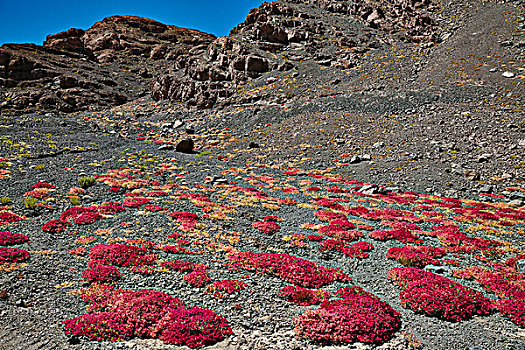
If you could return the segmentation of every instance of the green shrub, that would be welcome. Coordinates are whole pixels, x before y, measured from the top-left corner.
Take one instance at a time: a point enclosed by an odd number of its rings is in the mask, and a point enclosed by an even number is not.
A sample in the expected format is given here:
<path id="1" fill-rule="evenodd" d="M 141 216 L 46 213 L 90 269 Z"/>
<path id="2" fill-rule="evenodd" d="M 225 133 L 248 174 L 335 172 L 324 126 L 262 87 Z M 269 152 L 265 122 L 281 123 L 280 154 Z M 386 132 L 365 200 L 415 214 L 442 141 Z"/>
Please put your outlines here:
<path id="1" fill-rule="evenodd" d="M 35 208 L 38 201 L 38 199 L 37 198 L 29 197 L 25 197 L 22 201 L 26 209 L 33 209 Z"/>
<path id="2" fill-rule="evenodd" d="M 96 180 L 92 177 L 82 177 L 78 179 L 79 188 L 80 187 L 84 189 L 93 186 Z"/>

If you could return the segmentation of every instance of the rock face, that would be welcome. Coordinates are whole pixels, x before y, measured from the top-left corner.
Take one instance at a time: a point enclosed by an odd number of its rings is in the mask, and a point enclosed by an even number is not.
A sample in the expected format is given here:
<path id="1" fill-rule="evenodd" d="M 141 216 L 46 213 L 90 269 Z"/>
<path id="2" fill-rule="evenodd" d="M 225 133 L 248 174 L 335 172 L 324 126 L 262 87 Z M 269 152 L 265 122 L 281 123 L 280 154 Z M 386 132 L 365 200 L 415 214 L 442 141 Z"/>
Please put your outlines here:
<path id="1" fill-rule="evenodd" d="M 256 78 L 267 72 L 277 70 L 289 70 L 295 66 L 294 61 L 313 60 L 321 65 L 338 65 L 344 68 L 351 68 L 357 64 L 359 55 L 379 45 L 384 45 L 400 40 L 416 43 L 426 43 L 435 41 L 436 25 L 427 12 L 433 11 L 434 7 L 430 0 L 417 1 L 401 0 L 379 2 L 370 0 L 365 2 L 355 1 L 312 0 L 308 2 L 299 0 L 264 3 L 258 8 L 251 10 L 244 22 L 232 29 L 228 37 L 219 38 L 212 42 L 201 56 L 179 56 L 175 63 L 172 73 L 163 75 L 153 80 L 150 85 L 152 97 L 156 100 L 165 99 L 177 100 L 203 108 L 211 107 L 218 103 L 228 104 L 239 83 Z M 286 56 L 282 52 L 293 52 Z M 239 103 L 239 95 L 235 99 Z"/>
<path id="2" fill-rule="evenodd" d="M 146 95 L 148 82 L 154 76 L 167 70 L 169 60 L 175 60 L 181 55 L 200 55 L 215 37 L 198 31 L 167 25 L 148 19 L 132 16 L 113 16 L 96 23 L 87 31 L 73 28 L 57 34 L 49 35 L 43 45 L 25 44 L 7 44 L 0 47 L 0 107 L 4 113 L 13 113 L 56 110 L 64 112 L 70 112 L 108 106 L 118 105 Z"/>
<path id="3" fill-rule="evenodd" d="M 43 45 L 5 45 L 0 48 L 0 107 L 7 112 L 21 112 L 53 110 L 68 112 L 121 104 L 145 95 L 149 92 L 154 100 L 170 99 L 201 108 L 239 103 L 252 103 L 261 96 L 241 96 L 235 93 L 240 85 L 273 71 L 287 71 L 306 61 L 322 66 L 333 66 L 347 69 L 357 66 L 363 54 L 372 49 L 402 41 L 414 43 L 430 43 L 436 41 L 437 26 L 431 16 L 436 7 L 430 0 L 347 1 L 325 0 L 291 0 L 265 3 L 250 12 L 243 23 L 232 29 L 229 36 L 218 38 L 195 30 L 185 29 L 134 16 L 113 16 L 96 23 L 87 30 L 73 28 L 61 33 L 49 35 Z"/>

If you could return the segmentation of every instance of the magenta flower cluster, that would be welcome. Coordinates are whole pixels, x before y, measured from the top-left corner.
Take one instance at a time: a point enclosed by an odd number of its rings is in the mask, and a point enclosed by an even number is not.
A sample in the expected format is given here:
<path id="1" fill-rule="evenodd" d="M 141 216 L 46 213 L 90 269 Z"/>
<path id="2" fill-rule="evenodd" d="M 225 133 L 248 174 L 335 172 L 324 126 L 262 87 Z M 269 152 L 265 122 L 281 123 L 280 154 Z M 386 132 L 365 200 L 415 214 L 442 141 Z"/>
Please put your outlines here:
<path id="1" fill-rule="evenodd" d="M 404 243 L 413 243 L 420 244 L 424 241 L 422 239 L 412 233 L 408 229 L 400 228 L 401 229 L 383 230 L 379 230 L 370 232 L 369 235 L 374 239 L 382 241 L 392 240 L 394 239 Z"/>
<path id="2" fill-rule="evenodd" d="M 188 261 L 182 260 L 168 260 L 170 261 L 160 263 L 162 267 L 180 272 L 187 273 L 182 279 L 192 287 L 201 288 L 210 284 L 212 281 L 206 269 L 207 266 L 200 264 L 196 264 Z"/>
<path id="3" fill-rule="evenodd" d="M 520 326 L 525 328 L 525 300 L 516 300 L 504 299 L 500 299 L 493 302 L 494 306 L 498 309 L 499 313 L 508 317 L 511 321 Z"/>
<path id="4" fill-rule="evenodd" d="M 352 343 L 356 342 L 380 344 L 390 340 L 401 327 L 400 314 L 388 304 L 380 300 L 375 296 L 359 287 L 348 287 L 335 293 L 343 299 L 328 301 L 322 303 L 318 310 L 308 310 L 302 315 L 294 319 L 295 329 L 297 336 L 304 339 L 322 343 Z"/>
<path id="5" fill-rule="evenodd" d="M 281 226 L 277 223 L 272 221 L 258 221 L 254 223 L 253 222 L 252 226 L 259 231 L 266 234 L 273 234 L 279 231 Z"/>
<path id="6" fill-rule="evenodd" d="M 57 187 L 53 185 L 46 182 L 38 182 L 31 186 L 33 189 L 42 188 L 50 189 L 54 189 Z"/>
<path id="7" fill-rule="evenodd" d="M 346 215 L 332 211 L 328 210 L 321 210 L 314 212 L 315 217 L 322 221 L 326 221 L 327 222 L 335 220 L 345 220 L 347 219 Z"/>
<path id="8" fill-rule="evenodd" d="M 489 315 L 493 310 L 491 301 L 478 292 L 442 276 L 416 268 L 407 267 L 405 268 L 395 268 L 390 271 L 388 277 L 404 290 L 398 296 L 403 307 L 411 309 L 416 312 L 425 314 L 429 316 L 435 316 L 448 321 L 459 321 L 468 319 L 475 315 Z"/>
<path id="9" fill-rule="evenodd" d="M 99 206 L 92 206 L 88 207 L 78 206 L 72 207 L 64 211 L 61 215 L 59 219 L 52 220 L 43 225 L 42 231 L 52 233 L 58 233 L 64 231 L 69 226 L 73 224 L 70 222 L 80 225 L 90 224 L 105 218 L 105 215 L 111 215 L 126 210 L 117 202 L 111 201 Z"/>
<path id="10" fill-rule="evenodd" d="M 370 255 L 366 252 L 373 250 L 373 245 L 367 242 L 357 242 L 349 246 L 346 241 L 338 240 L 325 240 L 319 250 L 322 251 L 338 251 L 349 257 L 362 258 L 366 258 Z"/>
<path id="11" fill-rule="evenodd" d="M 183 278 L 183 280 L 191 286 L 197 288 L 201 288 L 211 283 L 212 279 L 211 278 L 206 270 L 206 267 L 203 265 L 199 265 L 197 266 L 196 266 L 193 272 L 186 274 Z"/>
<path id="12" fill-rule="evenodd" d="M 324 235 L 337 239 L 350 241 L 359 239 L 365 235 L 362 232 L 354 230 L 355 225 L 345 220 L 333 220 L 327 225 L 325 225 L 319 228 L 318 233 Z"/>
<path id="13" fill-rule="evenodd" d="M 340 269 L 328 267 L 319 266 L 310 261 L 286 254 L 262 253 L 245 252 L 229 253 L 228 258 L 230 267 L 263 273 L 272 274 L 292 284 L 309 288 L 316 288 L 333 283 L 335 281 L 348 282 L 352 279 Z"/>
<path id="14" fill-rule="evenodd" d="M 12 211 L 3 210 L 1 211 L 0 212 L 0 224 L 14 222 L 19 221 L 24 219 L 20 216 L 11 212 Z"/>
<path id="15" fill-rule="evenodd" d="M 112 282 L 119 280 L 122 276 L 117 267 L 109 265 L 99 265 L 88 269 L 84 271 L 82 276 L 83 280 L 91 283 L 95 282 L 99 282 L 103 283 Z"/>
<path id="16" fill-rule="evenodd" d="M 245 289 L 248 285 L 244 282 L 238 280 L 230 279 L 226 279 L 224 280 L 220 280 L 206 286 L 204 293 L 211 294 L 213 293 L 215 297 L 220 298 L 223 296 L 223 293 L 231 294 L 238 291 Z"/>
<path id="17" fill-rule="evenodd" d="M 43 232 L 52 233 L 59 233 L 64 231 L 67 227 L 73 225 L 69 222 L 61 219 L 57 219 L 49 221 L 43 225 L 41 229 Z"/>
<path id="18" fill-rule="evenodd" d="M 137 208 L 141 206 L 150 202 L 152 200 L 144 197 L 126 197 L 124 200 L 122 205 L 126 207 L 135 208 Z"/>
<path id="19" fill-rule="evenodd" d="M 297 286 L 291 285 L 281 288 L 279 291 L 279 296 L 285 299 L 289 302 L 299 305 L 306 306 L 319 304 L 327 300 L 330 293 L 322 290 L 314 290 Z"/>
<path id="20" fill-rule="evenodd" d="M 29 241 L 29 237 L 26 235 L 5 231 L 0 231 L 0 245 L 3 246 L 9 246 L 21 244 L 26 243 Z"/>
<path id="21" fill-rule="evenodd" d="M 91 248 L 90 255 L 90 261 L 89 263 L 90 267 L 101 265 L 128 266 L 151 265 L 156 260 L 158 256 L 149 252 L 148 250 L 136 246 L 121 244 L 110 244 L 106 245 L 98 245 Z"/>
<path id="22" fill-rule="evenodd" d="M 437 265 L 441 265 L 441 262 L 437 259 L 446 255 L 446 249 L 440 247 L 422 246 L 415 247 L 413 246 L 406 246 L 402 247 L 393 247 L 388 250 L 386 257 L 392 259 L 397 259 L 399 263 L 405 266 L 411 266 L 413 267 L 422 268 L 430 264 Z"/>
<path id="23" fill-rule="evenodd" d="M 199 219 L 200 219 L 198 215 L 194 213 L 181 211 L 174 211 L 176 212 L 172 212 L 169 214 L 172 218 L 177 220 L 177 221 L 182 223 L 199 221 Z"/>
<path id="24" fill-rule="evenodd" d="M 197 264 L 188 261 L 182 260 L 168 260 L 170 261 L 162 262 L 160 265 L 165 268 L 174 270 L 180 272 L 192 272 L 197 266 Z"/>
<path id="25" fill-rule="evenodd" d="M 94 284 L 89 288 L 83 290 L 82 298 L 89 305 L 88 311 L 92 313 L 64 321 L 63 326 L 66 334 L 70 335 L 85 336 L 92 340 L 101 341 L 121 341 L 136 337 L 161 339 L 166 343 L 178 345 L 186 345 L 192 348 L 213 344 L 232 334 L 231 329 L 226 319 L 220 315 L 208 309 L 193 307 L 189 307 L 170 295 L 152 290 L 131 291 L 110 286 Z"/>
<path id="26" fill-rule="evenodd" d="M 0 263 L 9 262 L 21 262 L 29 259 L 30 257 L 30 253 L 25 250 L 21 249 L 13 248 L 8 248 L 0 247 Z"/>

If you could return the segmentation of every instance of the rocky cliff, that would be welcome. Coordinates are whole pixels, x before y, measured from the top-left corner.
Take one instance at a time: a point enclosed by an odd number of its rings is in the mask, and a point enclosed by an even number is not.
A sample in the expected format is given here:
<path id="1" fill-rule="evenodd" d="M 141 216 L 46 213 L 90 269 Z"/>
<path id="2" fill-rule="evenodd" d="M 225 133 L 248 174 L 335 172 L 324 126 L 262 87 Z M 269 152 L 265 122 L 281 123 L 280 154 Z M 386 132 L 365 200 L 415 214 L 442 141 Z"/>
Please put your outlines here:
<path id="1" fill-rule="evenodd" d="M 43 45 L 25 44 L 21 45 L 9 44 L 0 47 L 0 106 L 3 112 L 20 112 L 57 110 L 67 112 L 117 105 L 133 100 L 148 93 L 147 86 L 150 79 L 155 75 L 166 71 L 170 66 L 169 62 L 175 61 L 181 56 L 200 55 L 216 37 L 194 30 L 181 28 L 134 16 L 113 16 L 96 23 L 86 31 L 73 28 L 57 34 L 49 35 Z"/>
<path id="2" fill-rule="evenodd" d="M 210 44 L 203 55 L 188 57 L 180 56 L 174 68 L 174 73 L 162 75 L 151 82 L 152 97 L 157 100 L 162 99 L 178 100 L 200 107 L 211 107 L 218 102 L 228 104 L 239 83 L 258 77 L 267 72 L 277 70 L 288 70 L 295 67 L 298 62 L 313 61 L 320 65 L 335 65 L 345 69 L 355 66 L 358 62 L 361 55 L 371 49 L 401 41 L 430 45 L 438 40 L 437 25 L 430 15 L 437 8 L 430 0 L 418 1 L 399 0 L 391 1 L 367 1 L 363 2 L 322 0 L 310 1 L 295 0 L 264 3 L 258 8 L 251 10 L 245 21 L 233 29 L 227 38 L 219 38 Z"/>

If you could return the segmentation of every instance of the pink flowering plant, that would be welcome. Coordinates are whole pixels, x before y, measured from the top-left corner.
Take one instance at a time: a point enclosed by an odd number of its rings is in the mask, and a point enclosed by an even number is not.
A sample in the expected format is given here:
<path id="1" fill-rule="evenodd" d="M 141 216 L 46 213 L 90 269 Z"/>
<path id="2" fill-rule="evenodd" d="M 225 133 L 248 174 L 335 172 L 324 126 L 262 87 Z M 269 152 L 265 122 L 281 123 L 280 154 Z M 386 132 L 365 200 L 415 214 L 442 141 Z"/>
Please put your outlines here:
<path id="1" fill-rule="evenodd" d="M 436 265 L 441 265 L 441 262 L 437 259 L 446 255 L 446 249 L 440 247 L 422 246 L 418 247 L 410 246 L 405 246 L 403 247 L 391 247 L 388 251 L 386 257 L 391 259 L 395 259 L 404 266 L 410 266 L 420 268 L 422 268 L 429 264 Z"/>
<path id="2" fill-rule="evenodd" d="M 244 289 L 248 286 L 245 282 L 237 280 L 230 279 L 220 280 L 207 285 L 203 293 L 209 294 L 213 294 L 217 298 L 223 297 L 224 293 L 231 294 Z"/>
<path id="3" fill-rule="evenodd" d="M 132 291 L 94 283 L 89 288 L 81 290 L 81 296 L 88 305 L 88 314 L 64 321 L 63 326 L 66 335 L 83 336 L 95 341 L 121 341 L 137 337 L 146 338 L 157 338 L 169 344 L 184 345 L 194 348 L 205 345 L 211 345 L 232 334 L 231 329 L 226 319 L 219 314 L 204 308 L 189 307 L 170 295 L 152 290 Z"/>
<path id="4" fill-rule="evenodd" d="M 20 221 L 24 219 L 20 216 L 10 211 L 6 210 L 0 210 L 0 225 L 7 223 L 10 223 Z"/>
<path id="5" fill-rule="evenodd" d="M 318 310 L 308 310 L 299 317 L 294 318 L 295 331 L 298 337 L 324 344 L 356 343 L 355 342 L 380 344 L 390 340 L 401 327 L 401 315 L 386 303 L 359 287 L 347 287 L 335 293 L 342 298 L 335 301 L 327 301 L 322 303 Z"/>
<path id="6" fill-rule="evenodd" d="M 259 231 L 263 233 L 269 234 L 273 234 L 279 231 L 280 230 L 280 226 L 277 222 L 269 221 L 258 221 L 254 223 L 253 222 L 252 226 Z"/>
<path id="7" fill-rule="evenodd" d="M 69 222 L 61 219 L 56 219 L 48 222 L 43 225 L 41 229 L 43 232 L 52 233 L 59 233 L 64 231 L 67 227 L 73 225 Z"/>
<path id="8" fill-rule="evenodd" d="M 113 282 L 119 280 L 122 276 L 117 267 L 109 265 L 98 265 L 84 271 L 82 276 L 84 281 L 91 283 L 96 282 L 104 283 L 108 283 Z"/>
<path id="9" fill-rule="evenodd" d="M 503 315 L 508 317 L 512 322 L 524 328 L 525 328 L 525 301 L 523 300 L 500 299 L 493 301 L 494 306 L 498 309 L 499 313 Z"/>
<path id="10" fill-rule="evenodd" d="M 26 235 L 5 231 L 0 231 L 0 246 L 8 246 L 17 245 L 29 242 L 29 237 Z"/>
<path id="11" fill-rule="evenodd" d="M 488 315 L 492 313 L 493 308 L 490 300 L 485 297 L 479 292 L 439 275 L 419 269 L 407 267 L 408 268 L 395 268 L 390 271 L 388 277 L 396 284 L 404 289 L 399 296 L 400 301 L 403 307 L 411 309 L 416 312 L 425 314 L 429 316 L 434 316 L 449 321 L 459 321 L 468 319 L 475 315 Z"/>
<path id="12" fill-rule="evenodd" d="M 285 299 L 289 302 L 299 305 L 306 306 L 319 304 L 327 300 L 330 293 L 322 290 L 314 290 L 306 288 L 291 285 L 281 288 L 279 291 L 279 296 Z"/>
<path id="13" fill-rule="evenodd" d="M 275 275 L 283 280 L 296 285 L 309 288 L 316 288 L 333 283 L 335 281 L 348 282 L 352 279 L 338 268 L 334 268 L 319 266 L 310 261 L 290 255 L 284 254 L 241 252 L 228 254 L 229 265 L 234 268 L 271 274 Z"/>
<path id="14" fill-rule="evenodd" d="M 393 240 L 397 240 L 404 243 L 413 243 L 420 244 L 424 241 L 420 237 L 410 232 L 410 230 L 400 228 L 402 229 L 383 230 L 379 230 L 370 232 L 369 234 L 371 238 L 382 241 Z"/>
<path id="15" fill-rule="evenodd" d="M 13 248 L 8 248 L 0 247 L 0 263 L 8 262 L 6 263 L 15 262 L 20 262 L 28 260 L 30 257 L 30 253 L 25 250 L 21 249 Z"/>
<path id="16" fill-rule="evenodd" d="M 212 281 L 207 271 L 205 266 L 201 265 L 202 266 L 196 267 L 194 271 L 188 274 L 183 277 L 183 280 L 191 286 L 197 288 L 201 288 L 211 283 Z"/>
<path id="17" fill-rule="evenodd" d="M 109 244 L 107 245 L 98 245 L 91 248 L 90 255 L 90 266 L 104 265 L 125 266 L 150 265 L 157 259 L 158 255 L 149 253 L 149 251 L 143 248 L 135 246 L 122 244 Z"/>

